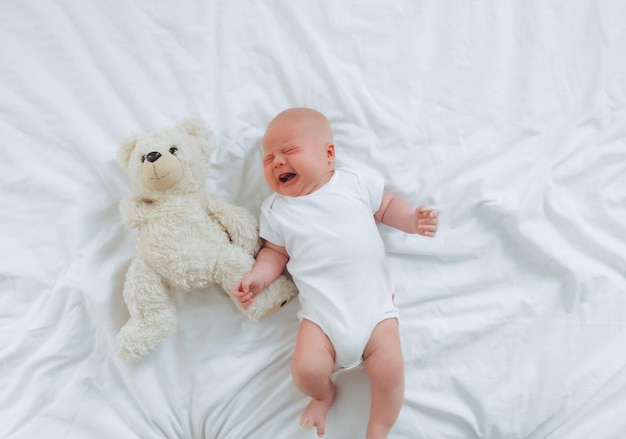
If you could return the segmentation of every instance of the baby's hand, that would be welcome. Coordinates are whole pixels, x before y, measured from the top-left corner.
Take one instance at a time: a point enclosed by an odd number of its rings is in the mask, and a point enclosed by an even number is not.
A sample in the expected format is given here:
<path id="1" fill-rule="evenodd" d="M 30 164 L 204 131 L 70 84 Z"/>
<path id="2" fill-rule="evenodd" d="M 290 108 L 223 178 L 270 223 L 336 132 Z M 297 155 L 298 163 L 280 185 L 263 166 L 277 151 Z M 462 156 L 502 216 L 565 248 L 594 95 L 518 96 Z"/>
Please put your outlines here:
<path id="1" fill-rule="evenodd" d="M 414 212 L 413 216 L 414 226 L 414 230 L 419 234 L 428 237 L 433 237 L 436 235 L 438 224 L 438 210 L 429 209 L 424 206 L 420 205 Z"/>
<path id="2" fill-rule="evenodd" d="M 252 303 L 255 296 L 261 292 L 265 286 L 263 278 L 259 275 L 254 273 L 249 273 L 242 278 L 232 289 L 231 292 L 238 300 L 241 306 L 246 311 Z"/>

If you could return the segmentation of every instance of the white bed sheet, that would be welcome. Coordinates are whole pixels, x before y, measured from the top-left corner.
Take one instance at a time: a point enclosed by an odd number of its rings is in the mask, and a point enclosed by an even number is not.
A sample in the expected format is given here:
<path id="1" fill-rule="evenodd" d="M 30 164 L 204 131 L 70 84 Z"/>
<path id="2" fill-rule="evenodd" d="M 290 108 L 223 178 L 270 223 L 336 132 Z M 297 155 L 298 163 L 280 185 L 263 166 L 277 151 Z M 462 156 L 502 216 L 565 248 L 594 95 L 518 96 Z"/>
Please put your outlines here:
<path id="1" fill-rule="evenodd" d="M 116 205 L 131 191 L 115 153 L 127 134 L 163 128 L 187 116 L 202 117 L 214 131 L 220 148 L 212 157 L 207 189 L 258 214 L 266 190 L 260 165 L 260 140 L 266 123 L 278 112 L 290 106 L 311 106 L 327 114 L 335 129 L 338 161 L 375 170 L 386 178 L 388 189 L 416 204 L 424 203 L 441 209 L 440 234 L 431 240 L 382 228 L 401 315 L 401 332 L 406 365 L 406 399 L 391 438 L 488 438 L 621 439 L 626 437 L 626 5 L 621 0 L 517 1 L 251 1 L 119 2 L 24 0 L 0 4 L 0 437 L 14 439 L 51 438 L 126 438 L 287 439 L 316 437 L 298 428 L 298 417 L 307 402 L 290 380 L 290 360 L 297 328 L 297 301 L 290 302 L 281 312 L 258 323 L 246 322 L 217 287 L 176 295 L 180 330 L 143 361 L 133 366 L 114 356 L 114 336 L 128 316 L 121 295 L 123 277 L 134 252 L 136 235 L 122 226 Z M 363 369 L 337 375 L 338 397 L 327 419 L 327 439 L 364 438 L 370 386 Z"/>

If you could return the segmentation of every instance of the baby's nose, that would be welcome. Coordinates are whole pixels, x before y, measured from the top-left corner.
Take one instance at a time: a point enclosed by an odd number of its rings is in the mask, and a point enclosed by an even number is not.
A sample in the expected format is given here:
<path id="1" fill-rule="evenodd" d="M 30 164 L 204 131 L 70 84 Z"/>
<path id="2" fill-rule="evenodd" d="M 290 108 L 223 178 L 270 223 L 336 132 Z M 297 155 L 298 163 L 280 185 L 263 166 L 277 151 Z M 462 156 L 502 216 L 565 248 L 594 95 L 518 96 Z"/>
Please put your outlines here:
<path id="1" fill-rule="evenodd" d="M 275 168 L 280 166 L 284 165 L 285 161 L 282 155 L 278 155 L 274 157 L 273 164 Z"/>

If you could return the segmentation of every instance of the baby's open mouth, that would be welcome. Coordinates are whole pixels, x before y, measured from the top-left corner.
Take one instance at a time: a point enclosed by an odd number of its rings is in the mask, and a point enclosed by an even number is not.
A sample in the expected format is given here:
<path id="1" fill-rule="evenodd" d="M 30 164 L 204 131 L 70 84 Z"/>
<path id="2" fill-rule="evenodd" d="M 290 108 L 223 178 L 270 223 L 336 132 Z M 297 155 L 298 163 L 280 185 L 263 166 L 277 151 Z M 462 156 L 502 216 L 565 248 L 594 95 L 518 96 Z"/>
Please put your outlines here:
<path id="1" fill-rule="evenodd" d="M 284 183 L 294 178 L 297 175 L 294 173 L 284 173 L 279 176 L 279 181 L 283 183 Z"/>

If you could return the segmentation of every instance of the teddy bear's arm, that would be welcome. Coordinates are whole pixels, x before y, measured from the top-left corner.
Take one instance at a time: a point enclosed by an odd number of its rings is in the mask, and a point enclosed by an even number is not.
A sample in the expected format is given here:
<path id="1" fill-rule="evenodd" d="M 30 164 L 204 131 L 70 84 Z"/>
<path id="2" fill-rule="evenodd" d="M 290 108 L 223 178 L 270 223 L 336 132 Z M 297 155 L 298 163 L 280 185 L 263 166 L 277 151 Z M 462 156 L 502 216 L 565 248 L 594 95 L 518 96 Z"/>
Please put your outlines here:
<path id="1" fill-rule="evenodd" d="M 145 200 L 134 197 L 129 197 L 121 200 L 119 207 L 120 214 L 122 221 L 127 227 L 132 228 L 138 227 L 144 223 L 148 216 L 148 212 L 150 207 L 150 203 L 145 201 Z"/>
<path id="2" fill-rule="evenodd" d="M 232 242 L 253 254 L 257 253 L 260 247 L 260 243 L 258 231 L 258 222 L 247 209 L 230 203 L 212 194 L 208 194 L 206 200 L 208 213 L 212 216 L 222 225 L 229 235 Z"/>

